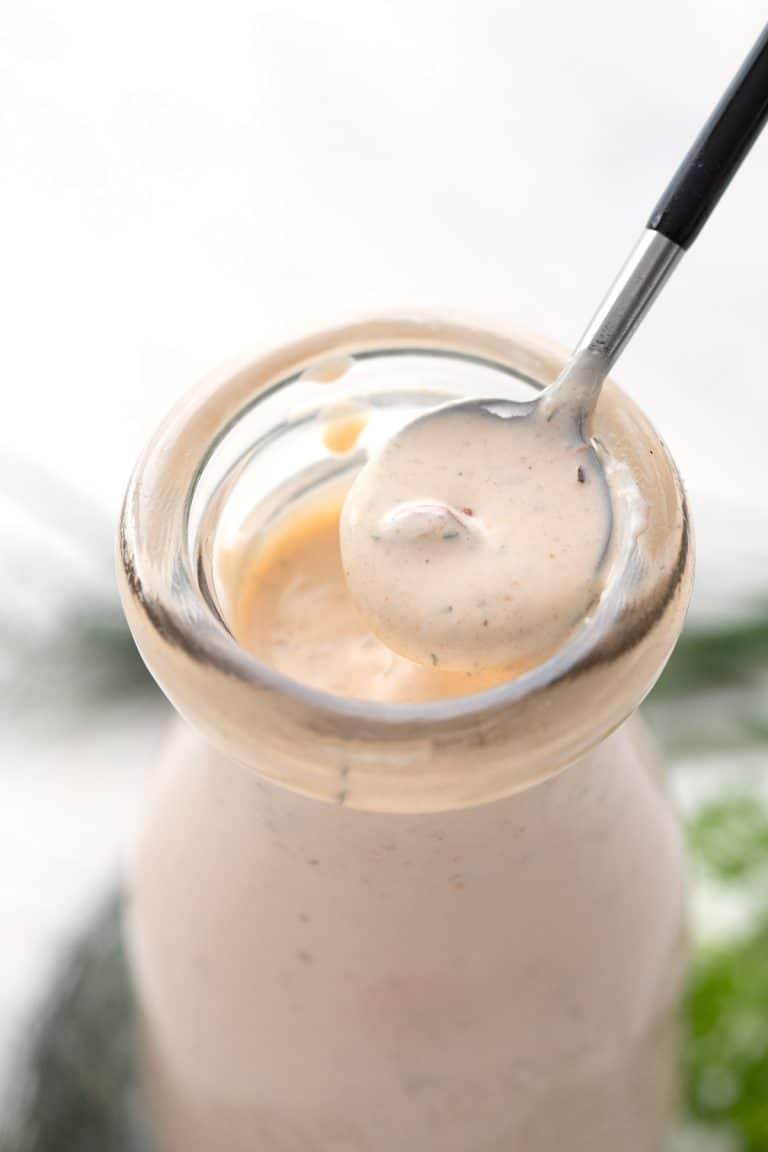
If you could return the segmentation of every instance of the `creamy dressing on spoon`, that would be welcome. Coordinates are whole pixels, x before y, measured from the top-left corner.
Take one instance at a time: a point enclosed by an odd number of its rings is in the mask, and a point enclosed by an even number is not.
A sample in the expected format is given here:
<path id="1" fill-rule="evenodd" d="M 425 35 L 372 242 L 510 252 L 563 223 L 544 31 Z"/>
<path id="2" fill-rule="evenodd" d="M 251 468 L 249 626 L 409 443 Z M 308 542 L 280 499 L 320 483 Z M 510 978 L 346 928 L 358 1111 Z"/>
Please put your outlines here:
<path id="1" fill-rule="evenodd" d="M 611 524 L 610 498 L 603 464 L 592 446 L 576 436 L 569 421 L 548 420 L 544 408 L 521 420 L 474 406 L 454 405 L 408 425 L 365 466 L 350 489 L 341 517 L 341 542 L 344 572 L 353 598 L 375 634 L 391 649 L 425 665 L 473 671 L 499 667 L 518 674 L 553 654 L 583 622 L 596 603 L 604 583 Z"/>

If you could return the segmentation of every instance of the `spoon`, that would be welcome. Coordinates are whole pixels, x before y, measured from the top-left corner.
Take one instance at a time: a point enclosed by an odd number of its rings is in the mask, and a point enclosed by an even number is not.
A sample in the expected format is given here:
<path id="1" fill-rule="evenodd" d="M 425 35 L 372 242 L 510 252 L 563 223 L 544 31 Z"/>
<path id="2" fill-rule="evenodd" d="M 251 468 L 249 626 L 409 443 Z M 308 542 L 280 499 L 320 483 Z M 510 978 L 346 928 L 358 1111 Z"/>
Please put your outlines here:
<path id="1" fill-rule="evenodd" d="M 592 417 L 605 378 L 684 253 L 691 246 L 768 118 L 768 24 L 664 191 L 638 241 L 558 378 L 533 400 L 475 399 L 442 405 L 407 425 L 363 468 L 349 491 L 341 519 L 342 557 L 349 590 L 373 629 L 391 648 L 421 663 L 468 671 L 505 665 L 520 672 L 554 651 L 587 614 L 599 593 L 610 553 L 615 510 L 610 494 L 611 466 L 592 439 Z"/>

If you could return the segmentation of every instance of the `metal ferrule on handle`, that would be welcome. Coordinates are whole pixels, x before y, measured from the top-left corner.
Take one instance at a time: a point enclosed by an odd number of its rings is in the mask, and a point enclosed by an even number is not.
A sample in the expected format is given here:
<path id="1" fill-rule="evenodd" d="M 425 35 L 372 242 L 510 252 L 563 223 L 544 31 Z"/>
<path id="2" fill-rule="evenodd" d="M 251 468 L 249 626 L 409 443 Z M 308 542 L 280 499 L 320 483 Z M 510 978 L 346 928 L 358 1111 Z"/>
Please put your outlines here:
<path id="1" fill-rule="evenodd" d="M 550 389 L 546 404 L 551 414 L 566 406 L 575 414 L 580 413 L 585 419 L 591 413 L 605 378 L 682 256 L 685 250 L 658 232 L 645 229 L 580 340 L 566 368 Z"/>
<path id="2" fill-rule="evenodd" d="M 574 360 L 583 355 L 601 360 L 605 374 L 609 371 L 682 256 L 684 249 L 656 231 L 645 229 L 575 349 Z"/>

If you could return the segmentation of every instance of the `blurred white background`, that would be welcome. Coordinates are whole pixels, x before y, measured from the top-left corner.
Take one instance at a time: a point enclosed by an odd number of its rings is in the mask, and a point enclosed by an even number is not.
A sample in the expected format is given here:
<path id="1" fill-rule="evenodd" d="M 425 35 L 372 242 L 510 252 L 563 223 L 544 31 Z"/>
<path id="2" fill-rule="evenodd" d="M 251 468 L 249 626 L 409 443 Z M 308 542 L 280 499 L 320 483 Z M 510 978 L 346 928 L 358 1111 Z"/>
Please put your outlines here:
<path id="1" fill-rule="evenodd" d="M 457 309 L 542 331 L 567 344 L 575 340 L 655 203 L 655 199 L 767 18 L 764 0 L 595 0 L 591 3 L 469 0 L 370 2 L 109 3 L 6 1 L 0 53 L 0 219 L 3 409 L 0 442 L 37 459 L 115 508 L 134 458 L 154 424 L 183 388 L 230 355 L 339 318 L 384 308 Z M 621 364 L 620 376 L 667 436 L 691 489 L 754 500 L 765 434 L 768 327 L 766 315 L 768 140 L 763 140 Z"/>
<path id="2" fill-rule="evenodd" d="M 641 228 L 658 194 L 767 18 L 764 0 L 595 0 L 591 3 L 467 0 L 178 2 L 68 3 L 4 0 L 0 25 L 0 313 L 2 323 L 0 453 L 41 465 L 115 514 L 128 473 L 148 434 L 182 389 L 230 356 L 338 320 L 380 309 L 454 310 L 574 341 Z M 755 506 L 766 524 L 765 439 L 768 422 L 768 314 L 766 310 L 768 137 L 759 142 L 719 209 L 622 361 L 618 376 L 645 408 L 672 448 L 695 499 L 707 495 L 726 508 Z M 0 1050 L 78 902 L 90 899 L 130 835 L 138 783 L 158 737 L 125 724 L 108 738 L 84 732 L 52 752 L 50 741 L 0 740 L 0 922 L 5 943 L 0 958 Z M 722 515 L 700 523 L 700 547 L 716 556 Z M 98 771 L 102 762 L 116 772 L 108 785 Z M 56 759 L 56 783 L 45 774 Z"/>

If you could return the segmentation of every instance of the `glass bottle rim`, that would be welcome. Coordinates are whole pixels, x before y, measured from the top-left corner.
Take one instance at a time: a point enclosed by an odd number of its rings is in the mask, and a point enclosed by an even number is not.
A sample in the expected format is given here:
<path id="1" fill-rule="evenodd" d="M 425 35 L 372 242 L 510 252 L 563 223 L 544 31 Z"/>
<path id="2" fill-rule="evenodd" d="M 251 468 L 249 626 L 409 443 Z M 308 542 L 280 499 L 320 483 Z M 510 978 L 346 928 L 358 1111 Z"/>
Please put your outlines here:
<path id="1" fill-rule="evenodd" d="M 676 539 L 663 557 L 671 567 L 661 589 L 653 582 L 655 613 L 641 611 L 621 644 L 604 617 L 602 627 L 584 629 L 546 661 L 508 683 L 467 696 L 409 704 L 376 702 L 341 697 L 291 679 L 243 648 L 213 610 L 201 587 L 199 565 L 191 542 L 190 515 L 199 481 L 218 444 L 248 408 L 328 357 L 436 349 L 447 356 L 470 357 L 506 371 L 537 387 L 544 387 L 562 367 L 564 352 L 539 338 L 431 318 L 409 317 L 378 318 L 318 333 L 259 358 L 243 360 L 212 375 L 195 388 L 168 415 L 138 463 L 126 493 L 119 533 L 118 577 L 129 623 L 149 669 L 178 708 L 227 754 L 248 761 L 248 741 L 266 737 L 272 721 L 257 707 L 261 728 L 247 722 L 247 696 L 268 697 L 282 714 L 278 743 L 311 731 L 329 744 L 354 746 L 357 755 L 426 740 L 432 749 L 453 744 L 485 749 L 496 740 L 507 749 L 528 713 L 530 772 L 512 773 L 509 790 L 563 767 L 605 736 L 633 710 L 655 681 L 679 633 L 689 596 L 692 567 L 689 520 L 684 494 L 675 466 L 646 420 L 620 391 L 609 384 L 602 406 L 618 405 L 653 444 L 658 444 L 653 481 L 675 507 L 669 521 Z M 578 708 L 588 682 L 605 697 L 611 679 L 594 671 L 607 662 L 623 668 L 614 681 L 613 700 L 604 700 L 568 734 L 553 713 L 554 695 Z M 315 786 L 293 782 L 277 769 L 275 777 L 303 791 L 316 791 Z M 620 594 L 611 609 L 617 619 L 627 608 Z M 206 690 L 206 671 L 217 679 Z"/>

